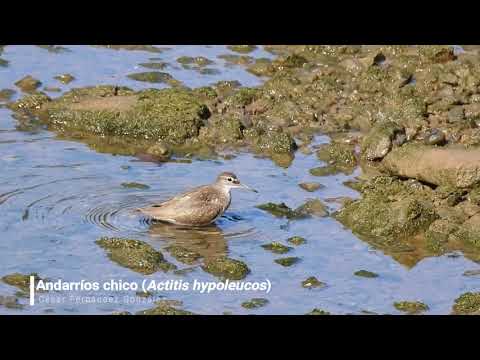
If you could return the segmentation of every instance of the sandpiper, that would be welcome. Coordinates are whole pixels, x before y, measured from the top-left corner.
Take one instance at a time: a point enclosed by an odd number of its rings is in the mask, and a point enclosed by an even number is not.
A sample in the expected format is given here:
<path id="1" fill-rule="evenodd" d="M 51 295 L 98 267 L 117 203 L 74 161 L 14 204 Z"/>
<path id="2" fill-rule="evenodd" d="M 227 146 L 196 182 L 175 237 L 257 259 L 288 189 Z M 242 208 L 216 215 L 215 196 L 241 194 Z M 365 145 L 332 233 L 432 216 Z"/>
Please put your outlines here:
<path id="1" fill-rule="evenodd" d="M 230 172 L 222 172 L 217 178 L 215 183 L 198 187 L 188 192 L 176 196 L 164 202 L 152 206 L 138 209 L 143 213 L 156 220 L 183 226 L 205 226 L 211 224 L 223 214 L 229 206 L 231 201 L 231 195 L 230 190 L 233 188 L 242 188 L 258 192 L 244 184 L 241 184 L 236 175 Z"/>

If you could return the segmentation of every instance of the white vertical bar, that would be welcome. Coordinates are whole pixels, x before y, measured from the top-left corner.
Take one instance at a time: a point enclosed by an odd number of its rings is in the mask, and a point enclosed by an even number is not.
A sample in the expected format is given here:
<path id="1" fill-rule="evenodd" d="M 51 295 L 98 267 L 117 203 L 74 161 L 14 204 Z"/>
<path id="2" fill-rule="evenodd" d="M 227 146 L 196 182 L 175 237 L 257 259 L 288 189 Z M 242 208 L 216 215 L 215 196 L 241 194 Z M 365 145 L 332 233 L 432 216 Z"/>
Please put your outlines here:
<path id="1" fill-rule="evenodd" d="M 34 284 L 35 286 L 34 280 L 35 280 L 34 276 L 30 276 L 30 306 L 33 306 L 34 304 Z"/>

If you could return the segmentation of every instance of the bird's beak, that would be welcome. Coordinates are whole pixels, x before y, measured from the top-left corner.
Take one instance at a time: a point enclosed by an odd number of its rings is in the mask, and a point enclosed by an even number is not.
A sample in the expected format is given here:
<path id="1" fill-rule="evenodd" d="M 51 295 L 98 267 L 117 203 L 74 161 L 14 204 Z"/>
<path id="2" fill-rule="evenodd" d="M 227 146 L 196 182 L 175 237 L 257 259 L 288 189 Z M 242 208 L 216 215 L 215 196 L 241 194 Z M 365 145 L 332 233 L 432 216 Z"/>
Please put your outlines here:
<path id="1" fill-rule="evenodd" d="M 242 183 L 241 185 L 240 183 L 240 187 L 241 187 L 248 190 L 252 191 L 256 193 L 258 193 L 258 191 Z"/>

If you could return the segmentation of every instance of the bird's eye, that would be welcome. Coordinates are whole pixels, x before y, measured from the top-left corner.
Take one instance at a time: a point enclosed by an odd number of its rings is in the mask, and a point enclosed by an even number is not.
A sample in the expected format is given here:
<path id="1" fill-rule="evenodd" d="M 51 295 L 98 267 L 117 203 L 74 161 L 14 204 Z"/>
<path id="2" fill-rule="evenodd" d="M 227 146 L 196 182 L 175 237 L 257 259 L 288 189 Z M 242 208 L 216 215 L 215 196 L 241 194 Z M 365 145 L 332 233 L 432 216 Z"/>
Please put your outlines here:
<path id="1" fill-rule="evenodd" d="M 228 181 L 231 181 L 229 182 L 233 181 L 232 178 L 228 178 Z"/>

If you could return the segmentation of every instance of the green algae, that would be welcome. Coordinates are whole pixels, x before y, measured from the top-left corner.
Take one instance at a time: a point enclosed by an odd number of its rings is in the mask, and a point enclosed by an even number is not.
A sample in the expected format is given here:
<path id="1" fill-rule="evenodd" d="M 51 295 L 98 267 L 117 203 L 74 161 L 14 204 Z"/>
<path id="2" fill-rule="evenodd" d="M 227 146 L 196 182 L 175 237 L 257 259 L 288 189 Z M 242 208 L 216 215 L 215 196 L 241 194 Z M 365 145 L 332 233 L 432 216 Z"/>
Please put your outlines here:
<path id="1" fill-rule="evenodd" d="M 188 250 L 184 247 L 180 246 L 172 245 L 165 248 L 166 251 L 178 261 L 189 265 L 196 263 L 203 256 L 198 253 L 193 251 Z"/>
<path id="2" fill-rule="evenodd" d="M 425 304 L 421 302 L 417 301 L 399 301 L 401 302 L 396 302 L 394 303 L 394 307 L 398 310 L 406 313 L 411 315 L 415 314 L 419 314 L 421 313 L 429 310 L 429 307 Z"/>
<path id="3" fill-rule="evenodd" d="M 281 254 L 289 252 L 292 248 L 284 245 L 278 242 L 272 242 L 272 243 L 261 245 L 261 247 L 265 249 L 274 253 Z"/>
<path id="4" fill-rule="evenodd" d="M 250 272 L 250 270 L 246 264 L 241 261 L 223 256 L 210 259 L 206 260 L 204 266 L 201 268 L 206 272 L 223 279 L 240 280 L 246 277 Z"/>
<path id="5" fill-rule="evenodd" d="M 207 58 L 201 56 L 195 57 L 185 56 L 184 56 L 177 58 L 177 62 L 183 65 L 187 65 L 194 64 L 200 67 L 210 65 L 214 63 L 213 61 Z"/>
<path id="6" fill-rule="evenodd" d="M 320 176 L 318 177 L 325 176 L 334 175 L 343 172 L 343 170 L 333 165 L 327 165 L 329 166 L 324 166 L 313 168 L 309 170 L 309 173 L 314 176 Z"/>
<path id="7" fill-rule="evenodd" d="M 123 188 L 132 189 L 141 189 L 141 190 L 145 189 L 149 189 L 150 187 L 147 185 L 135 182 L 126 182 L 121 184 L 121 185 Z"/>
<path id="8" fill-rule="evenodd" d="M 306 243 L 306 239 L 302 237 L 298 236 L 295 236 L 288 238 L 287 241 L 288 242 L 296 246 L 298 246 Z"/>
<path id="9" fill-rule="evenodd" d="M 361 277 L 370 278 L 374 278 L 378 277 L 378 274 L 365 270 L 359 270 L 355 272 L 354 275 Z"/>
<path id="10" fill-rule="evenodd" d="M 164 258 L 161 252 L 157 251 L 152 247 L 144 242 L 137 240 L 121 238 L 111 238 L 103 237 L 96 241 L 97 244 L 108 252 L 108 257 L 113 261 L 122 266 L 143 274 L 152 274 L 159 270 L 166 272 L 167 271 L 176 269 L 175 265 L 168 263 Z"/>
<path id="11" fill-rule="evenodd" d="M 246 301 L 241 304 L 241 306 L 247 309 L 255 309 L 266 306 L 269 302 L 269 300 L 264 298 L 253 298 L 250 300 Z"/>
<path id="12" fill-rule="evenodd" d="M 274 260 L 274 262 L 284 267 L 288 267 L 292 266 L 297 263 L 301 261 L 302 260 L 298 257 L 285 257 L 283 258 L 279 258 Z"/>
<path id="13" fill-rule="evenodd" d="M 316 277 L 312 276 L 302 281 L 301 284 L 303 288 L 311 289 L 316 288 L 322 288 L 326 286 L 326 284 L 318 280 Z"/>
<path id="14" fill-rule="evenodd" d="M 480 292 L 466 292 L 456 299 L 452 309 L 454 314 L 462 315 L 467 314 L 478 313 L 480 310 Z"/>
<path id="15" fill-rule="evenodd" d="M 76 79 L 75 78 L 75 77 L 70 74 L 66 73 L 67 74 L 58 75 L 53 78 L 59 81 L 64 84 L 68 84 Z"/>
<path id="16" fill-rule="evenodd" d="M 315 308 L 313 310 L 306 314 L 304 315 L 331 315 L 331 313 L 327 311 L 321 309 Z"/>
<path id="17" fill-rule="evenodd" d="M 14 273 L 12 274 L 6 275 L 1 278 L 2 281 L 7 284 L 19 288 L 21 291 L 28 292 L 30 287 L 30 276 L 34 276 L 35 287 L 39 280 L 45 280 L 41 278 L 40 278 L 37 273 L 31 273 L 26 275 L 19 273 Z"/>

